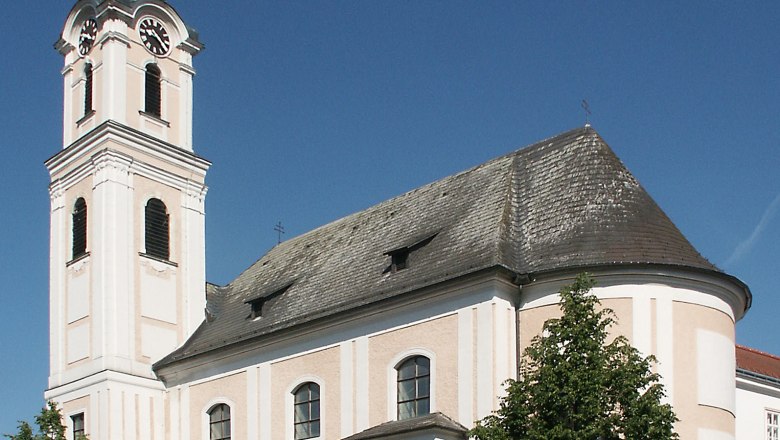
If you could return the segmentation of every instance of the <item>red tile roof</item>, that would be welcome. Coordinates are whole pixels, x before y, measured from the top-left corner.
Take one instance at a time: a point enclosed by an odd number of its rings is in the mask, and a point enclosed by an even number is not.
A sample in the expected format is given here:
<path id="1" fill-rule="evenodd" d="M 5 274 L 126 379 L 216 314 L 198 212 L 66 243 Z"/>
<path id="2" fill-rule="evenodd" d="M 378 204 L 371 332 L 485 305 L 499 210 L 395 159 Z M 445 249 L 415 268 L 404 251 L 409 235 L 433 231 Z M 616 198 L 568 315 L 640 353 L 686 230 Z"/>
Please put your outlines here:
<path id="1" fill-rule="evenodd" d="M 737 368 L 777 379 L 780 379 L 780 357 L 751 348 L 743 346 L 736 345 L 736 358 Z"/>

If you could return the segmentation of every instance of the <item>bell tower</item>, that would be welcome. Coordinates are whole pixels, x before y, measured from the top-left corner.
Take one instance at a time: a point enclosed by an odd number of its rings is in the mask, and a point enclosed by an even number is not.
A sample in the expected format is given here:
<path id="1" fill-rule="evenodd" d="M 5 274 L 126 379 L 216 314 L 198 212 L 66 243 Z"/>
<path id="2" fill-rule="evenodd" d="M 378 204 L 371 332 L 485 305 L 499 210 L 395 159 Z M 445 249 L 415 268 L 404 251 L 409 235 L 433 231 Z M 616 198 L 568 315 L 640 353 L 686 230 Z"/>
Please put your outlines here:
<path id="1" fill-rule="evenodd" d="M 205 302 L 205 175 L 211 163 L 195 154 L 192 147 L 193 58 L 203 47 L 195 33 L 165 0 L 79 0 L 69 13 L 56 48 L 64 58 L 63 150 L 45 162 L 51 176 L 50 285 L 50 381 L 45 397 L 59 402 L 69 428 L 68 439 L 83 431 L 93 439 L 163 439 L 165 433 L 164 388 L 151 369 L 152 364 L 182 344 L 203 321 Z"/>

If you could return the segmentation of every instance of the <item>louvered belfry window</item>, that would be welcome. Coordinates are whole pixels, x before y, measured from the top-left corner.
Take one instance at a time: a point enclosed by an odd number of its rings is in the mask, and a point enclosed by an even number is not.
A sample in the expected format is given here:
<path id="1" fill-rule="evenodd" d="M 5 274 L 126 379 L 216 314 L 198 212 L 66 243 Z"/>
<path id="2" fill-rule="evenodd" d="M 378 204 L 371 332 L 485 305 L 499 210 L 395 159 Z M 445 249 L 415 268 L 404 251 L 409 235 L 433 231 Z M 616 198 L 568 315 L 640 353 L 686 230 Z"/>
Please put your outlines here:
<path id="1" fill-rule="evenodd" d="M 75 203 L 72 215 L 72 231 L 73 235 L 72 258 L 75 259 L 86 254 L 87 236 L 87 205 L 84 198 L 78 198 Z"/>
<path id="2" fill-rule="evenodd" d="M 166 260 L 169 260 L 170 255 L 169 248 L 169 218 L 165 204 L 160 199 L 152 198 L 147 203 L 145 210 L 145 250 L 148 255 Z"/>
<path id="3" fill-rule="evenodd" d="M 84 108 L 84 115 L 90 114 L 93 110 L 93 68 L 91 64 L 86 64 L 85 69 L 85 85 Z"/>
<path id="4" fill-rule="evenodd" d="M 157 117 L 161 117 L 161 72 L 158 66 L 154 64 L 150 64 L 146 66 L 145 83 L 145 113 L 153 115 Z"/>

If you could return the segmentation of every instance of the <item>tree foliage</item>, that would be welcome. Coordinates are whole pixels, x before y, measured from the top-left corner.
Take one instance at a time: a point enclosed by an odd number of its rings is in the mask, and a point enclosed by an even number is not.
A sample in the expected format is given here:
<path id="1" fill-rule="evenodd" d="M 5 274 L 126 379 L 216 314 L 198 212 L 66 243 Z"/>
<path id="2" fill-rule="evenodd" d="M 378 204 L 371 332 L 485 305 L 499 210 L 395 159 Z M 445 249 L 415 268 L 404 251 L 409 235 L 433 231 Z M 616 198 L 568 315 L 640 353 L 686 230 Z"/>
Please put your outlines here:
<path id="1" fill-rule="evenodd" d="M 31 426 L 25 421 L 19 421 L 18 430 L 16 434 L 5 434 L 5 437 L 15 440 L 66 440 L 65 433 L 66 428 L 62 421 L 62 415 L 55 401 L 49 401 L 46 407 L 42 408 L 40 414 L 35 416 L 35 422 L 38 428 L 38 434 L 34 434 Z"/>
<path id="2" fill-rule="evenodd" d="M 469 435 L 479 440 L 615 440 L 620 439 L 643 440 L 665 440 L 678 439 L 673 426 L 677 419 L 670 405 L 660 403 L 665 393 L 658 374 L 653 372 L 654 356 L 644 357 L 620 335 L 608 343 L 609 329 L 615 322 L 614 314 L 611 310 L 600 307 L 600 302 L 590 291 L 596 282 L 587 274 L 580 274 L 572 285 L 560 289 L 562 317 L 545 323 L 542 335 L 535 337 L 525 350 L 521 361 L 518 380 L 507 380 L 507 395 L 501 399 L 499 410 L 477 423 Z"/>

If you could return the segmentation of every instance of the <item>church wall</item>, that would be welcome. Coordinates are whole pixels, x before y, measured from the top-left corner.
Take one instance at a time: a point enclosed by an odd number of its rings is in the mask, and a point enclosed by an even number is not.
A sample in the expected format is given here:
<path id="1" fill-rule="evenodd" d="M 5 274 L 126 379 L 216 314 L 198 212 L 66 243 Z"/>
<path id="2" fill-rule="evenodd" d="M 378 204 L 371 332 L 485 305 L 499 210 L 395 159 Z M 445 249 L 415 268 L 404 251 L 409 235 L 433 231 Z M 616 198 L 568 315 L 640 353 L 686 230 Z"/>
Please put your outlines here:
<path id="1" fill-rule="evenodd" d="M 397 365 L 408 357 L 419 354 L 425 355 L 431 359 L 431 378 L 432 390 L 431 412 L 439 411 L 453 415 L 458 414 L 458 371 L 457 367 L 458 345 L 462 342 L 457 339 L 458 329 L 458 320 L 456 315 L 450 315 L 412 326 L 372 336 L 368 340 L 369 396 L 370 400 L 369 425 L 373 426 L 396 418 L 395 390 L 396 384 L 395 369 Z"/>
<path id="2" fill-rule="evenodd" d="M 168 384 L 168 419 L 179 425 L 168 427 L 171 439 L 196 437 L 193 430 L 199 430 L 206 410 L 202 402 L 226 398 L 234 403 L 239 416 L 232 421 L 235 429 L 246 430 L 248 437 L 267 440 L 293 437 L 293 392 L 301 384 L 312 380 L 320 385 L 322 430 L 323 438 L 334 439 L 342 438 L 396 418 L 396 366 L 408 357 L 421 354 L 430 358 L 432 366 L 431 411 L 440 411 L 468 426 L 497 407 L 495 396 L 501 393 L 503 380 L 515 374 L 514 305 L 504 297 L 517 286 L 492 282 L 473 285 L 439 296 L 435 300 L 407 304 L 397 311 L 390 310 L 365 321 L 354 322 L 306 335 L 304 339 L 292 338 L 287 343 L 303 345 L 290 351 L 285 347 L 273 345 L 254 351 L 240 351 L 255 360 L 242 366 L 234 359 L 214 360 L 202 364 L 207 374 L 200 378 L 176 384 Z M 232 379 L 228 389 L 220 383 L 227 377 Z M 238 387 L 243 387 L 243 395 L 237 392 Z"/>
<path id="3" fill-rule="evenodd" d="M 66 437 L 73 433 L 73 424 L 72 417 L 79 414 L 84 414 L 85 418 L 85 427 L 91 422 L 86 417 L 89 412 L 90 404 L 90 396 L 88 395 L 79 398 L 64 402 L 63 403 L 61 409 L 61 413 L 63 416 L 63 421 L 66 428 Z"/>
<path id="4" fill-rule="evenodd" d="M 183 294 L 179 281 L 180 268 L 171 264 L 138 255 L 139 252 L 145 252 L 144 231 L 145 206 L 150 198 L 158 198 L 165 203 L 169 215 L 170 261 L 176 263 L 181 261 L 182 236 L 180 211 L 181 201 L 180 191 L 160 184 L 149 179 L 136 175 L 134 179 L 134 211 L 136 230 L 132 258 L 138 262 L 136 269 L 136 286 L 134 294 L 137 307 L 135 317 L 135 325 L 138 330 L 135 334 L 135 359 L 140 362 L 151 363 L 161 358 L 182 342 L 184 337 L 183 330 L 178 324 L 182 322 L 183 306 L 181 299 Z"/>
<path id="5" fill-rule="evenodd" d="M 674 320 L 674 336 L 677 343 L 674 348 L 674 405 L 676 413 L 681 420 L 677 425 L 681 437 L 705 439 L 714 432 L 733 436 L 735 427 L 734 423 L 735 405 L 733 384 L 735 379 L 734 342 L 734 324 L 731 317 L 721 311 L 685 302 L 675 302 L 673 306 Z"/>
<path id="6" fill-rule="evenodd" d="M 189 389 L 189 402 L 190 438 L 194 440 L 209 440 L 208 411 L 217 404 L 224 403 L 230 406 L 232 438 L 243 439 L 247 438 L 247 422 L 251 416 L 247 414 L 245 402 L 247 401 L 247 376 L 245 372 L 239 372 L 235 374 L 225 376 L 209 381 L 192 385 Z"/>
<path id="7" fill-rule="evenodd" d="M 187 147 L 184 143 L 178 126 L 181 122 L 181 93 L 179 69 L 181 65 L 176 61 L 177 49 L 173 49 L 170 56 L 163 58 L 153 56 L 137 43 L 133 43 L 138 49 L 129 51 L 127 55 L 127 61 L 130 67 L 128 71 L 126 110 L 128 117 L 127 124 L 166 142 Z M 140 114 L 145 108 L 145 73 L 147 64 L 156 64 L 161 70 L 162 75 L 161 94 L 161 121 L 154 117 Z"/>
<path id="8" fill-rule="evenodd" d="M 272 425 L 272 438 L 293 438 L 293 394 L 298 387 L 307 382 L 316 382 L 320 387 L 321 434 L 326 438 L 340 438 L 340 431 L 341 409 L 339 404 L 342 400 L 343 386 L 339 372 L 342 367 L 341 362 L 340 349 L 336 346 L 271 363 L 270 373 L 272 381 L 272 385 L 270 389 L 269 400 L 276 403 L 271 406 L 270 418 Z"/>
<path id="9" fill-rule="evenodd" d="M 524 309 L 519 312 L 519 337 L 520 347 L 524 348 L 531 344 L 533 338 L 541 334 L 545 322 L 551 319 L 559 318 L 562 314 L 559 304 L 555 304 Z M 609 341 L 616 336 L 619 335 L 626 337 L 630 344 L 633 337 L 632 322 L 633 300 L 630 298 L 616 298 L 614 299 L 605 299 L 601 301 L 601 307 L 612 309 L 617 319 L 617 323 L 611 327 Z"/>
<path id="10" fill-rule="evenodd" d="M 92 345 L 91 336 L 92 317 L 91 302 L 91 280 L 92 274 L 90 262 L 91 256 L 82 257 L 77 261 L 72 261 L 73 225 L 73 211 L 76 200 L 83 197 L 87 205 L 88 220 L 87 225 L 87 252 L 91 252 L 93 244 L 89 237 L 94 237 L 93 232 L 95 228 L 89 220 L 90 213 L 94 216 L 96 206 L 93 202 L 91 180 L 85 179 L 68 189 L 65 199 L 65 208 L 67 245 L 62 249 L 66 254 L 62 256 L 64 261 L 69 261 L 65 268 L 66 280 L 64 288 L 65 302 L 65 360 L 64 369 L 70 369 L 85 363 L 92 355 L 91 349 Z"/>

